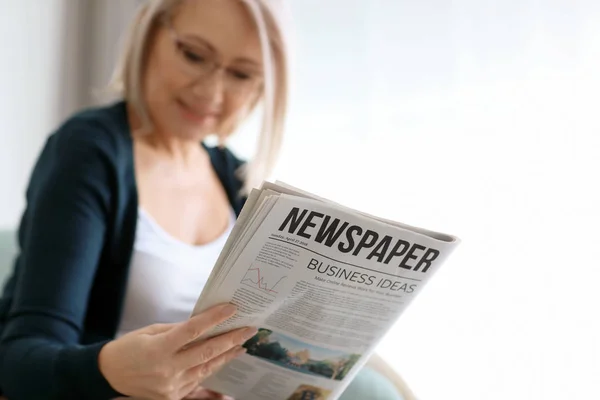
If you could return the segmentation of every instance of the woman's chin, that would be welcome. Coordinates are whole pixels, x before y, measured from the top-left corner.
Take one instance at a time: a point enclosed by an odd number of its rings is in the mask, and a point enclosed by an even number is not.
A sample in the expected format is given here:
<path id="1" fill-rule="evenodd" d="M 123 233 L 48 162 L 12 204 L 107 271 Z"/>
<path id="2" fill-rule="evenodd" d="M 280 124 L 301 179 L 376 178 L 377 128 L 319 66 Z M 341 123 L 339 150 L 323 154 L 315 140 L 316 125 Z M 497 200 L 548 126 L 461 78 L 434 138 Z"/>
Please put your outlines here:
<path id="1" fill-rule="evenodd" d="M 217 124 L 212 122 L 208 121 L 204 123 L 191 123 L 185 120 L 179 122 L 179 130 L 178 135 L 192 140 L 202 140 L 208 136 L 214 134 L 217 130 Z"/>
<path id="2" fill-rule="evenodd" d="M 196 120 L 192 121 L 185 119 L 179 120 L 179 135 L 192 139 L 202 139 L 209 135 L 214 134 L 217 129 L 217 120 L 213 118 L 209 118 L 203 121 L 198 121 Z"/>
<path id="3" fill-rule="evenodd" d="M 179 135 L 188 139 L 196 141 L 200 141 L 211 135 L 215 133 L 215 128 L 212 126 L 204 126 L 200 127 L 196 125 L 197 126 L 187 126 L 183 125 L 181 131 L 180 129 Z"/>
<path id="4" fill-rule="evenodd" d="M 200 114 L 193 112 L 188 108 L 182 104 L 178 102 L 177 105 L 180 117 L 187 126 L 194 127 L 194 126 L 198 129 L 206 129 L 216 126 L 218 117 L 216 114 Z"/>

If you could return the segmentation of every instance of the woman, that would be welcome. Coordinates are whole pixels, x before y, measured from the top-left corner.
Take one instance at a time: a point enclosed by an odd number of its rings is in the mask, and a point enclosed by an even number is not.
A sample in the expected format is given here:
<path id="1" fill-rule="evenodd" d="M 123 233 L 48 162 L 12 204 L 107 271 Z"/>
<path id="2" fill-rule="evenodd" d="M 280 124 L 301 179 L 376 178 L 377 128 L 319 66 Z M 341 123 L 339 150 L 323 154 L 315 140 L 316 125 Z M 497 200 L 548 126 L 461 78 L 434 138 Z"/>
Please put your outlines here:
<path id="1" fill-rule="evenodd" d="M 279 0 L 152 0 L 140 10 L 116 75 L 124 99 L 108 106 L 84 110 L 68 120 L 49 138 L 35 166 L 27 192 L 27 205 L 19 230 L 20 254 L 0 300 L 0 393 L 11 400 L 44 399 L 107 399 L 124 396 L 148 399 L 205 399 L 222 397 L 201 387 L 202 381 L 243 351 L 239 346 L 256 333 L 253 327 L 236 330 L 193 346 L 184 345 L 234 314 L 232 306 L 222 305 L 188 318 L 250 189 L 262 181 L 274 163 L 281 140 L 287 93 L 287 55 Z M 242 163 L 224 146 L 225 140 L 261 101 L 265 116 L 257 152 L 251 163 Z M 202 140 L 216 132 L 222 146 L 208 148 Z M 382 384 L 360 378 L 352 382 L 370 390 Z"/>
<path id="2" fill-rule="evenodd" d="M 185 344 L 235 313 L 233 306 L 221 305 L 190 319 L 190 313 L 249 190 L 263 179 L 274 162 L 280 142 L 286 105 L 286 49 L 276 0 L 154 0 L 145 5 L 136 19 L 119 73 L 124 101 L 78 113 L 63 124 L 48 140 L 34 169 L 27 192 L 27 206 L 19 229 L 20 254 L 0 301 L 0 392 L 10 399 L 108 399 L 123 395 L 151 399 L 211 398 L 216 395 L 203 390 L 198 384 L 222 365 L 243 352 L 239 346 L 257 331 L 249 326 L 182 350 Z M 227 148 L 198 145 L 210 134 L 217 133 L 221 144 L 262 100 L 266 114 L 256 157 L 250 165 L 242 164 Z"/>

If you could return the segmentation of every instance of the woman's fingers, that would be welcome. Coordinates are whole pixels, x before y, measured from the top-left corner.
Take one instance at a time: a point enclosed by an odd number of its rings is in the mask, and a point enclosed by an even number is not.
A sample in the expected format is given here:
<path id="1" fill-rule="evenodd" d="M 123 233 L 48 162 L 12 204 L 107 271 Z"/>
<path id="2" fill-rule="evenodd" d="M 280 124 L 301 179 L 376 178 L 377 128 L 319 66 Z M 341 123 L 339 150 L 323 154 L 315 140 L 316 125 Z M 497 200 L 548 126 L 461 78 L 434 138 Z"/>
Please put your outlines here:
<path id="1" fill-rule="evenodd" d="M 170 330 L 165 333 L 165 346 L 171 351 L 177 351 L 197 338 L 215 326 L 235 315 L 236 307 L 230 304 L 223 304 L 211 308 L 193 317 Z"/>
<path id="2" fill-rule="evenodd" d="M 201 382 L 208 377 L 216 372 L 233 359 L 244 353 L 246 351 L 242 346 L 237 346 L 216 358 L 215 358 L 207 363 L 196 366 L 187 370 L 181 379 L 186 390 L 191 387 L 193 388 L 184 394 L 185 399 L 190 399 L 218 398 L 229 399 L 229 396 L 214 397 L 215 392 L 210 391 L 201 387 Z M 211 396 L 206 395 L 211 392 Z"/>
<path id="3" fill-rule="evenodd" d="M 185 398 L 185 400 L 234 400 L 232 397 L 221 394 L 198 386 L 189 394 Z"/>
<path id="4" fill-rule="evenodd" d="M 245 353 L 246 349 L 240 346 L 236 346 L 217 357 L 205 363 L 197 365 L 194 367 L 187 370 L 184 379 L 185 382 L 192 381 L 199 383 L 217 371 L 230 361 Z"/>
<path id="5" fill-rule="evenodd" d="M 249 327 L 234 330 L 209 339 L 196 345 L 190 347 L 179 353 L 176 357 L 176 362 L 179 367 L 183 369 L 187 369 L 207 363 L 231 350 L 231 349 L 244 343 L 256 334 L 257 329 Z"/>
<path id="6" fill-rule="evenodd" d="M 195 344 L 189 344 L 203 334 L 235 314 L 235 306 L 221 305 L 212 308 L 182 323 L 155 325 L 130 332 L 104 345 L 98 356 L 98 366 L 103 376 L 116 391 L 132 398 L 181 398 L 189 394 L 200 381 L 208 377 L 212 371 L 239 354 L 239 350 L 231 351 L 233 347 L 244 342 L 245 338 L 255 331 L 239 329 Z M 206 365 L 202 365 L 192 374 L 188 374 L 189 369 L 206 361 Z"/>
<path id="7" fill-rule="evenodd" d="M 190 381 L 190 382 L 183 386 L 179 392 L 179 398 L 187 400 L 197 399 L 196 391 L 198 387 L 198 380 L 193 380 L 195 381 Z"/>
<path id="8" fill-rule="evenodd" d="M 154 324 L 143 328 L 142 332 L 149 335 L 156 335 L 167 332 L 168 331 L 174 328 L 177 324 L 173 323 L 169 323 L 167 324 Z"/>
<path id="9" fill-rule="evenodd" d="M 220 356 L 208 362 L 208 366 L 207 368 L 209 372 L 208 375 L 201 375 L 199 379 L 203 380 L 207 377 L 215 373 L 225 366 L 228 363 L 246 352 L 246 349 L 240 346 L 236 346 Z"/>

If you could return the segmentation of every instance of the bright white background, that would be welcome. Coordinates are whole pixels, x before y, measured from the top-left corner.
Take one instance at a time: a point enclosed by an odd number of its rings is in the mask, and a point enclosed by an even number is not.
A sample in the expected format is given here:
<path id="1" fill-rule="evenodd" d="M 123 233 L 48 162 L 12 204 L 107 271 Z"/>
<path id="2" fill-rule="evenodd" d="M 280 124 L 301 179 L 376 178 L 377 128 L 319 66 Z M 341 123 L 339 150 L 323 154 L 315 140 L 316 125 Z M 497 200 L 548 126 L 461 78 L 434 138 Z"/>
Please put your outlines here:
<path id="1" fill-rule="evenodd" d="M 421 399 L 501 400 L 600 399 L 600 210 L 600 2 L 510 0 L 496 1 L 409 1 L 387 0 L 333 1 L 305 0 L 293 2 L 297 28 L 297 53 L 296 90 L 286 146 L 276 177 L 350 205 L 400 221 L 457 235 L 462 239 L 461 245 L 416 299 L 379 347 L 382 356 L 396 367 Z M 242 150 L 250 144 L 247 136 L 238 138 Z"/>
<path id="2" fill-rule="evenodd" d="M 463 243 L 425 288 L 380 346 L 380 353 L 397 368 L 421 399 L 528 399 L 600 399 L 600 294 L 599 174 L 600 170 L 600 2 L 589 0 L 461 0 L 446 2 L 439 0 L 294 0 L 296 66 L 288 135 L 275 177 L 372 213 L 459 236 Z M 61 89 L 55 78 L 62 64 L 58 27 L 69 0 L 10 0 L 10 5 L 22 14 L 0 13 L 1 82 L 0 178 L 2 186 L 0 226 L 13 225 L 17 219 L 28 170 L 45 136 L 60 118 L 53 102 L 61 102 Z M 250 154 L 254 138 L 251 125 L 231 143 L 240 154 Z"/>
<path id="3" fill-rule="evenodd" d="M 0 228 L 14 226 L 18 220 L 23 204 L 25 186 L 33 161 L 44 138 L 58 121 L 58 106 L 57 101 L 60 97 L 60 87 L 62 44 L 63 40 L 61 26 L 64 22 L 62 4 L 56 1 L 23 1 L 11 0 L 7 3 L 0 3 Z"/>

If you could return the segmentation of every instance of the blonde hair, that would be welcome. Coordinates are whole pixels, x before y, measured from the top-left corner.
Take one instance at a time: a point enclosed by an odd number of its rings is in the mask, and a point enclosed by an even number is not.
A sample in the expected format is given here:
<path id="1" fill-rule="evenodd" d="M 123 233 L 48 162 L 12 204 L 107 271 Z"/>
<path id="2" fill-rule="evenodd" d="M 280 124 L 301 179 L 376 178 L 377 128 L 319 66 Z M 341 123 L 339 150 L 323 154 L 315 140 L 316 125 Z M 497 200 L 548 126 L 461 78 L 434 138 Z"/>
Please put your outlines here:
<path id="1" fill-rule="evenodd" d="M 283 0 L 238 0 L 246 6 L 253 18 L 256 25 L 262 50 L 264 69 L 264 83 L 262 93 L 263 116 L 256 154 L 236 172 L 243 182 L 242 194 L 247 194 L 269 176 L 275 166 L 282 143 L 285 119 L 288 102 L 289 80 L 289 57 L 287 43 L 289 39 L 286 30 L 288 11 Z M 152 35 L 161 19 L 173 12 L 184 0 L 149 0 L 139 8 L 136 18 L 132 23 L 123 51 L 112 78 L 111 87 L 128 101 L 139 117 L 144 128 L 149 130 L 153 126 L 148 108 L 144 101 L 143 90 L 143 71 Z M 226 132 L 222 132 L 223 136 L 228 136 L 237 126 Z M 220 146 L 225 138 L 220 135 Z M 258 99 L 249 111 L 257 106 Z"/>

